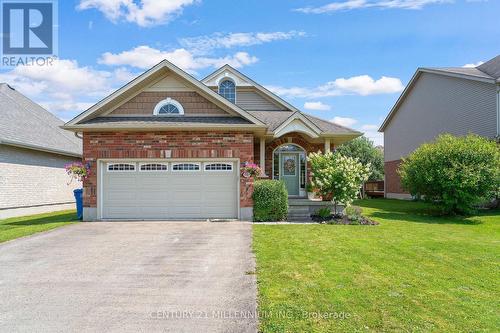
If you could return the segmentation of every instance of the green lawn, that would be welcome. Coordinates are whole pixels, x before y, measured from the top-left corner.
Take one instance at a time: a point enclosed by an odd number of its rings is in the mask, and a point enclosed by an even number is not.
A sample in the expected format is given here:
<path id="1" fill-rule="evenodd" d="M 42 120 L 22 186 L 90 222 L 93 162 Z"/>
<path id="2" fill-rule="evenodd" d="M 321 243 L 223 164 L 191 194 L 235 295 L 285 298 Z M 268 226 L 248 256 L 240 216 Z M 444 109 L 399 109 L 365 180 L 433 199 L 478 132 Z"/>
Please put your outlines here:
<path id="1" fill-rule="evenodd" d="M 421 203 L 379 199 L 359 201 L 355 204 L 363 207 L 364 214 L 381 223 L 377 226 L 306 225 L 254 225 L 254 250 L 256 255 L 261 332 L 351 332 L 355 331 L 458 332 L 498 332 L 500 325 L 500 211 L 490 211 L 471 218 L 441 218 L 427 215 L 428 206 Z M 334 319 L 341 314 L 350 316 L 345 319 Z"/>
<path id="2" fill-rule="evenodd" d="M 67 210 L 65 211 L 61 211 L 50 213 L 19 217 L 0 220 L 0 243 L 13 239 L 33 234 L 39 232 L 50 230 L 61 226 L 77 222 L 76 210 Z"/>

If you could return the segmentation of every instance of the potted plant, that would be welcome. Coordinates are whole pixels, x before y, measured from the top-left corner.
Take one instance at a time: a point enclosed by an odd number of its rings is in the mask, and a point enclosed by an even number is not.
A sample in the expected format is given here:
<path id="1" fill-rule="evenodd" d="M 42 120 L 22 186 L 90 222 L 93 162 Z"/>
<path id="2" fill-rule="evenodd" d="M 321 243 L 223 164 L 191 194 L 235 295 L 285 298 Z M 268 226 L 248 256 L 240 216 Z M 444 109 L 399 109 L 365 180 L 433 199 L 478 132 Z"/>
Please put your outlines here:
<path id="1" fill-rule="evenodd" d="M 246 162 L 242 165 L 241 169 L 241 173 L 244 178 L 248 178 L 253 177 L 254 179 L 259 177 L 262 175 L 262 171 L 260 167 L 256 164 L 254 163 Z"/>
<path id="2" fill-rule="evenodd" d="M 65 167 L 67 173 L 70 177 L 70 182 L 69 180 L 68 185 L 75 179 L 80 182 L 82 182 L 88 178 L 90 174 L 91 170 L 89 164 L 84 164 L 80 162 L 71 162 L 73 163 L 66 164 Z M 82 219 L 83 215 L 83 199 L 82 197 L 83 193 L 83 189 L 76 189 L 73 191 L 75 197 L 77 209 L 77 215 L 78 219 Z"/>
<path id="3" fill-rule="evenodd" d="M 312 184 L 310 183 L 309 182 L 306 186 L 307 196 L 309 200 L 314 200 L 315 198 L 315 190 Z"/>

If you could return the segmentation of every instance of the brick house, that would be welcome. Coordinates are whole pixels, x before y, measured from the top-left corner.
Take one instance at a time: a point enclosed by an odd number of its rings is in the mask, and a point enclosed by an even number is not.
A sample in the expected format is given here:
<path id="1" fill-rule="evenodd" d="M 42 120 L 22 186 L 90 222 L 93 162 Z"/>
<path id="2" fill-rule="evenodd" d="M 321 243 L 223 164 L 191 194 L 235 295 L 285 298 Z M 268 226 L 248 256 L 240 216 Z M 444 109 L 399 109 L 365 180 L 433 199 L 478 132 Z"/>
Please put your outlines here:
<path id="1" fill-rule="evenodd" d="M 408 199 L 412 196 L 402 189 L 399 175 L 397 171 L 402 159 L 424 143 L 434 140 L 439 134 L 446 133 L 461 136 L 472 133 L 493 139 L 499 137 L 500 125 L 500 55 L 478 66 L 470 68 L 459 67 L 439 68 L 419 68 L 416 72 L 381 126 L 379 131 L 384 133 L 385 187 L 385 195 L 389 198 Z"/>
<path id="2" fill-rule="evenodd" d="M 167 219 L 196 219 L 219 218 L 248 220 L 252 218 L 252 203 L 253 179 L 241 176 L 240 167 L 247 162 L 254 162 L 264 167 L 265 177 L 284 180 L 290 196 L 304 196 L 308 174 L 307 153 L 314 151 L 328 151 L 337 145 L 361 135 L 361 133 L 312 116 L 302 112 L 230 66 L 225 65 L 202 80 L 196 79 L 169 62 L 164 60 L 67 123 L 63 128 L 83 134 L 83 160 L 91 166 L 92 174 L 84 184 L 84 220 L 138 219 L 142 220 Z"/>

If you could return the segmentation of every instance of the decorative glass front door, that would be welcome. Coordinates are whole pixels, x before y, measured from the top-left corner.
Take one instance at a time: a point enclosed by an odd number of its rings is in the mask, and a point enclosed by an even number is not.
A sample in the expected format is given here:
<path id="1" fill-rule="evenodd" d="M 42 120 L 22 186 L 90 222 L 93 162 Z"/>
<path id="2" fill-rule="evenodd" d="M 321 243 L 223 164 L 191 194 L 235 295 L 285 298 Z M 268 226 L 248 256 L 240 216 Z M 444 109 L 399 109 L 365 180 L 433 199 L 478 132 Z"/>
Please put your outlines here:
<path id="1" fill-rule="evenodd" d="M 287 190 L 289 195 L 299 195 L 299 178 L 300 174 L 299 171 L 300 167 L 299 160 L 299 154 L 295 153 L 280 153 L 281 165 L 281 179 L 285 182 Z"/>

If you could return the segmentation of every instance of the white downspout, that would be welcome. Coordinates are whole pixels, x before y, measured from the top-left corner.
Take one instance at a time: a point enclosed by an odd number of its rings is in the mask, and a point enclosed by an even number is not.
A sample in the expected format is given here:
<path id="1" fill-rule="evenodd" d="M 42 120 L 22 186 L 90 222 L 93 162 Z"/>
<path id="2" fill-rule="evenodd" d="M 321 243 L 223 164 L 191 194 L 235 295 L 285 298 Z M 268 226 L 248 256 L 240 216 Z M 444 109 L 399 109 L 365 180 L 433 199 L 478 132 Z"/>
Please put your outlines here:
<path id="1" fill-rule="evenodd" d="M 496 103 L 497 109 L 497 129 L 496 136 L 497 140 L 500 139 L 500 83 L 497 83 L 497 99 Z"/>

